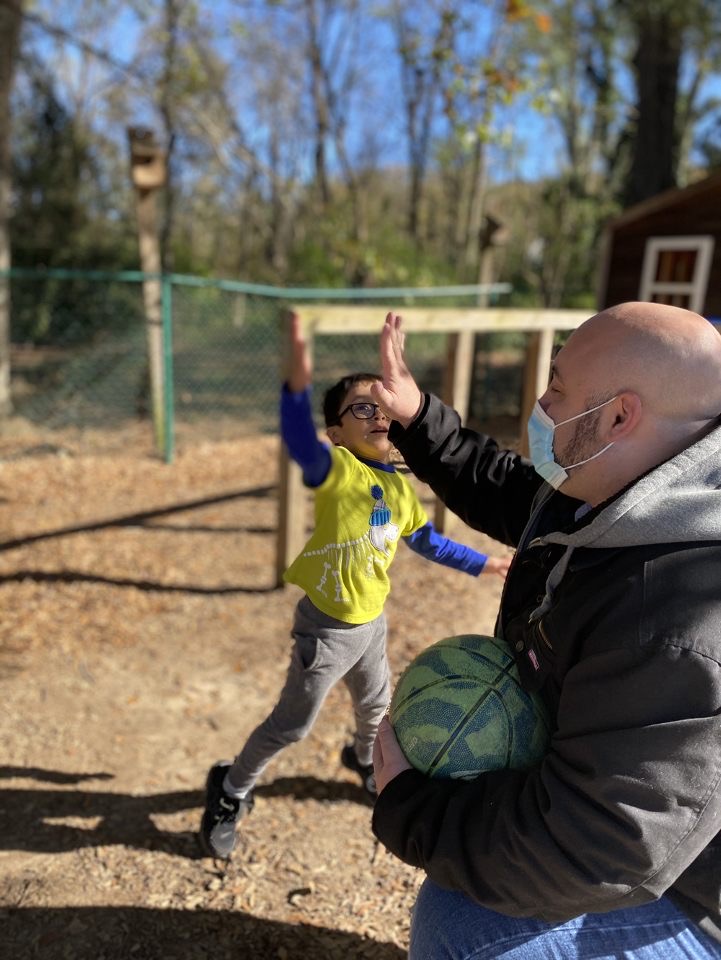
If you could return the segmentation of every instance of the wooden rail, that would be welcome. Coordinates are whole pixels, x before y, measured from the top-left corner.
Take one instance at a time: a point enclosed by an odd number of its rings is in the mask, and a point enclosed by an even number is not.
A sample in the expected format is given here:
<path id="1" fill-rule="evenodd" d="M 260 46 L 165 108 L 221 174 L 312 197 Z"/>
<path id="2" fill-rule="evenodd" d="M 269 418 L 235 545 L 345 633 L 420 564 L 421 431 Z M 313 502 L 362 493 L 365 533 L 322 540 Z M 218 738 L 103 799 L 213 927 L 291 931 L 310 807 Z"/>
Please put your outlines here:
<path id="1" fill-rule="evenodd" d="M 528 334 L 521 406 L 521 422 L 525 423 L 537 398 L 546 390 L 555 332 L 574 329 L 589 317 L 589 312 L 576 310 L 522 310 L 495 308 L 456 308 L 412 307 L 400 309 L 378 305 L 302 305 L 293 308 L 300 316 L 310 350 L 315 337 L 330 334 L 380 334 L 385 314 L 390 310 L 401 313 L 405 333 L 442 333 L 447 334 L 442 399 L 456 409 L 463 420 L 467 418 L 473 371 L 473 340 L 476 333 L 519 331 Z M 276 584 L 282 586 L 284 571 L 299 552 L 305 541 L 305 499 L 300 470 L 289 456 L 285 444 L 281 443 L 279 470 L 279 518 L 276 560 Z M 445 506 L 437 500 L 433 522 L 438 530 L 444 531 L 447 519 Z M 288 339 L 283 338 L 283 357 L 287 357 Z M 524 436 L 520 452 L 527 452 Z"/>

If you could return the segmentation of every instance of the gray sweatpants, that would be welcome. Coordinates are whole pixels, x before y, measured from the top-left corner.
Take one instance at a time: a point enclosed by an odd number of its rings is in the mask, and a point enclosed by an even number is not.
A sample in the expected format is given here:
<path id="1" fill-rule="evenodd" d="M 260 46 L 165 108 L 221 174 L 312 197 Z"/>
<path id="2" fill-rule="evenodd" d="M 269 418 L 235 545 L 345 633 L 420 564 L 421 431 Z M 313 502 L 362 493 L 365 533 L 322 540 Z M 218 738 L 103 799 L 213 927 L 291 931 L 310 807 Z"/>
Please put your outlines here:
<path id="1" fill-rule="evenodd" d="M 252 787 L 271 759 L 290 743 L 300 740 L 308 734 L 328 692 L 337 681 L 343 679 L 351 695 L 355 717 L 354 744 L 359 761 L 363 765 L 372 763 L 372 749 L 378 726 L 390 700 L 390 674 L 386 649 L 386 621 L 384 613 L 367 624 L 348 624 L 324 614 L 305 595 L 297 605 L 291 634 L 294 644 L 286 680 L 278 701 L 271 713 L 250 735 L 228 772 L 228 780 L 239 791 Z"/>

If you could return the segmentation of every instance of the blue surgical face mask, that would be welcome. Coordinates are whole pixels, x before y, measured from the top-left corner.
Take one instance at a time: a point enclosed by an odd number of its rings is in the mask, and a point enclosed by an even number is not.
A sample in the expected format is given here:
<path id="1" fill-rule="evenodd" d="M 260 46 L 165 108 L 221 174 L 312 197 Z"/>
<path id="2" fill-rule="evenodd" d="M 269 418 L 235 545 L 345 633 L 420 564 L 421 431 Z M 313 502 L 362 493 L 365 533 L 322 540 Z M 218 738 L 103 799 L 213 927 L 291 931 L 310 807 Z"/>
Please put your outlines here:
<path id="1" fill-rule="evenodd" d="M 556 490 L 568 479 L 567 470 L 583 465 L 598 457 L 613 445 L 613 441 L 592 456 L 576 463 L 564 467 L 555 460 L 553 448 L 553 438 L 555 429 L 562 425 L 581 418 L 615 400 L 616 395 L 608 400 L 565 420 L 555 423 L 540 405 L 540 401 L 536 401 L 527 426 L 530 454 L 536 472 Z"/>

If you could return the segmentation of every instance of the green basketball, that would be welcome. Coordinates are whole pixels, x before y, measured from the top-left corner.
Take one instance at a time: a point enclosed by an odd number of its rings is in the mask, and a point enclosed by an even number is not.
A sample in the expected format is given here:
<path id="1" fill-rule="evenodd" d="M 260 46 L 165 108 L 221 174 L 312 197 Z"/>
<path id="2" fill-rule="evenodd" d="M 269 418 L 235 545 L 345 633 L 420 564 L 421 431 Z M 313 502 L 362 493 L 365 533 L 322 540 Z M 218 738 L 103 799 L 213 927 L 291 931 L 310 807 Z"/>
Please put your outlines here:
<path id="1" fill-rule="evenodd" d="M 513 657 L 504 642 L 496 638 L 474 635 L 462 635 L 441 640 L 422 651 L 403 672 L 393 694 L 390 707 L 390 720 L 405 756 L 414 768 L 432 777 L 472 779 L 483 772 L 503 768 L 526 769 L 538 763 L 546 753 L 550 738 L 550 719 L 541 698 L 523 689 Z"/>

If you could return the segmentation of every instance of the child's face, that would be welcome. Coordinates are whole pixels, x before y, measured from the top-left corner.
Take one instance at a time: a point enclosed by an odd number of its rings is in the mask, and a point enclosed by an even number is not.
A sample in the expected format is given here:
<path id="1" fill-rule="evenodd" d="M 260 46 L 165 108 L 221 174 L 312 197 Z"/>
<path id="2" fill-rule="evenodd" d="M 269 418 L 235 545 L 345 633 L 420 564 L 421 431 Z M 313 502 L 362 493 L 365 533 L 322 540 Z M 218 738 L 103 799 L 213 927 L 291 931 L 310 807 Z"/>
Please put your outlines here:
<path id="1" fill-rule="evenodd" d="M 340 424 L 327 428 L 328 436 L 335 445 L 342 446 L 361 457 L 386 463 L 390 457 L 392 445 L 388 438 L 389 421 L 376 405 L 374 415 L 369 419 L 358 419 L 348 407 L 355 403 L 375 404 L 370 392 L 370 382 L 360 382 L 352 385 L 346 394 L 340 409 L 344 411 Z"/>

